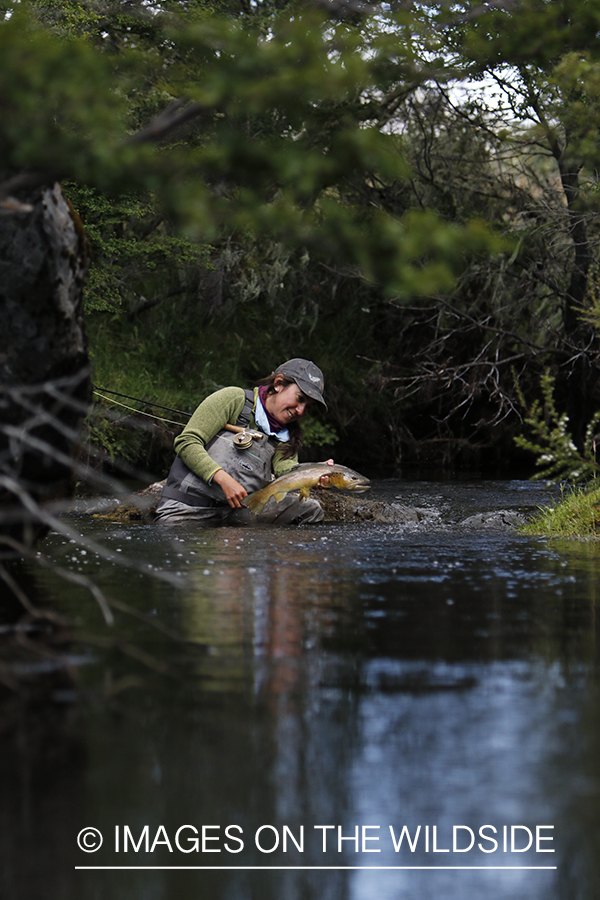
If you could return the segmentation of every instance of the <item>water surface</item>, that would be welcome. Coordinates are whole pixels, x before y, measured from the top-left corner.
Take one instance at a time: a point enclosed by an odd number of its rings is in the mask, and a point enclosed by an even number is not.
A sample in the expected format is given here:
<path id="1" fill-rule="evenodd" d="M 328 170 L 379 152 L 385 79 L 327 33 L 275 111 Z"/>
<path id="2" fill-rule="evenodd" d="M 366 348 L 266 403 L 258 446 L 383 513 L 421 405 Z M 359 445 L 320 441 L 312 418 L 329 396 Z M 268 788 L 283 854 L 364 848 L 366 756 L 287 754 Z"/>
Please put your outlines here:
<path id="1" fill-rule="evenodd" d="M 18 741 L 6 742 L 0 844 L 6 864 L 0 880 L 6 898 L 59 898 L 269 900 L 380 900 L 478 897 L 482 900 L 598 897 L 600 718 L 596 685 L 598 544 L 526 538 L 512 530 L 460 524 L 475 513 L 501 509 L 529 511 L 551 499 L 543 487 L 524 482 L 377 482 L 370 496 L 422 508 L 422 521 L 411 526 L 342 523 L 317 527 L 174 531 L 83 517 L 71 522 L 116 554 L 180 579 L 182 587 L 104 559 L 55 533 L 43 550 L 66 568 L 93 577 L 111 599 L 142 613 L 146 620 L 115 610 L 117 625 L 109 630 L 87 593 L 47 573 L 30 570 L 40 594 L 70 615 L 91 639 L 80 647 L 88 662 L 74 670 L 78 737 L 27 761 L 28 730 Z M 76 836 L 87 825 L 101 830 L 105 842 L 97 854 L 79 851 Z M 222 866 L 227 870 L 80 870 L 88 866 Z M 148 825 L 149 851 L 122 848 L 126 824 L 137 842 Z M 191 838 L 205 827 L 205 852 L 196 852 Z M 153 622 L 186 638 L 179 642 L 152 627 Z M 543 841 L 522 852 L 537 826 Z M 408 838 L 395 853 L 394 840 L 406 825 Z"/>

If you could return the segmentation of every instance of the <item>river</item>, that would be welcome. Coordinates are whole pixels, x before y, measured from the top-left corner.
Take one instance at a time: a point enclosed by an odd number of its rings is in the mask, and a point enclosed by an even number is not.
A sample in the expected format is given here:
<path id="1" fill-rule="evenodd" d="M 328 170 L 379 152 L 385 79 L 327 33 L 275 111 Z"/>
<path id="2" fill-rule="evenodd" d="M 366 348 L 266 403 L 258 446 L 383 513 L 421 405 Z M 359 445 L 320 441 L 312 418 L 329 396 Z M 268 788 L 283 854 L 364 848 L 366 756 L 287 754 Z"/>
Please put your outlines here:
<path id="1" fill-rule="evenodd" d="M 600 544 L 526 537 L 511 529 L 461 524 L 476 513 L 503 509 L 528 512 L 556 496 L 542 486 L 520 481 L 411 482 L 376 481 L 371 497 L 421 508 L 418 524 L 390 525 L 346 522 L 314 527 L 174 531 L 83 516 L 65 521 L 112 552 L 109 560 L 55 532 L 46 539 L 43 551 L 66 570 L 93 578 L 115 605 L 116 626 L 105 626 L 98 606 L 85 590 L 31 564 L 29 574 L 38 596 L 72 618 L 79 635 L 71 681 L 55 692 L 63 731 L 41 741 L 30 716 L 16 734 L 3 739 L 0 894 L 7 900 L 284 900 L 463 900 L 544 900 L 600 897 L 600 717 L 596 612 Z"/>

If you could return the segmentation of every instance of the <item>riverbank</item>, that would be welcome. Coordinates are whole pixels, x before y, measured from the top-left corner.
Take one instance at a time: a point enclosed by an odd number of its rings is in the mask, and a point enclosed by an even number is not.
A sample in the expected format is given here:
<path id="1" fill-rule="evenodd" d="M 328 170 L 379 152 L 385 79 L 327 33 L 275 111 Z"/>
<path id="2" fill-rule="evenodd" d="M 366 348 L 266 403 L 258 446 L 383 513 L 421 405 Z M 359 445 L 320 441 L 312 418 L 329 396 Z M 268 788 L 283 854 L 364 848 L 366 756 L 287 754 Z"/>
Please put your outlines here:
<path id="1" fill-rule="evenodd" d="M 539 512 L 522 530 L 525 535 L 543 535 L 551 537 L 568 537 L 578 539 L 594 539 L 600 536 L 600 485 L 594 482 L 591 485 L 579 488 L 566 488 L 557 502 Z"/>

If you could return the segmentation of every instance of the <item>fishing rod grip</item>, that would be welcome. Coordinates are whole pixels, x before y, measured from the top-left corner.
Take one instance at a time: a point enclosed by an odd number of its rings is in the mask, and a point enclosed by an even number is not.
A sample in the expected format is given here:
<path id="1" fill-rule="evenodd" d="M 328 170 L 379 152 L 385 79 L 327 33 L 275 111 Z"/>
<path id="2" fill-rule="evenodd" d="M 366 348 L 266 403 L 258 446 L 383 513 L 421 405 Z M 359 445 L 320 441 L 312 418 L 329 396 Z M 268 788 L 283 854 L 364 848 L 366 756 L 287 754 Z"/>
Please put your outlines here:
<path id="1" fill-rule="evenodd" d="M 256 439 L 262 439 L 264 435 L 262 432 L 251 430 L 238 426 L 227 423 L 224 427 L 224 429 L 234 433 L 240 433 L 245 432 L 249 434 Z"/>

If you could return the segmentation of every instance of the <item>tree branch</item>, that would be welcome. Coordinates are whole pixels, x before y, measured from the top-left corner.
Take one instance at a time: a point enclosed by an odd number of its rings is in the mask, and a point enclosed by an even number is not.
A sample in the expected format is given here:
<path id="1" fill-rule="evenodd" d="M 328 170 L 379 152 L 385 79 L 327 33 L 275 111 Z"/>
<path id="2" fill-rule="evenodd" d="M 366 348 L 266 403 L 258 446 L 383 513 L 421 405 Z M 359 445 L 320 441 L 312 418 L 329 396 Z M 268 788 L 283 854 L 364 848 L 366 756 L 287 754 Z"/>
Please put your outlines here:
<path id="1" fill-rule="evenodd" d="M 182 99 L 177 99 L 171 103 L 153 120 L 146 126 L 128 139 L 127 144 L 138 144 L 158 141 L 183 124 L 200 115 L 204 108 L 201 104 L 195 102 L 187 103 Z"/>

